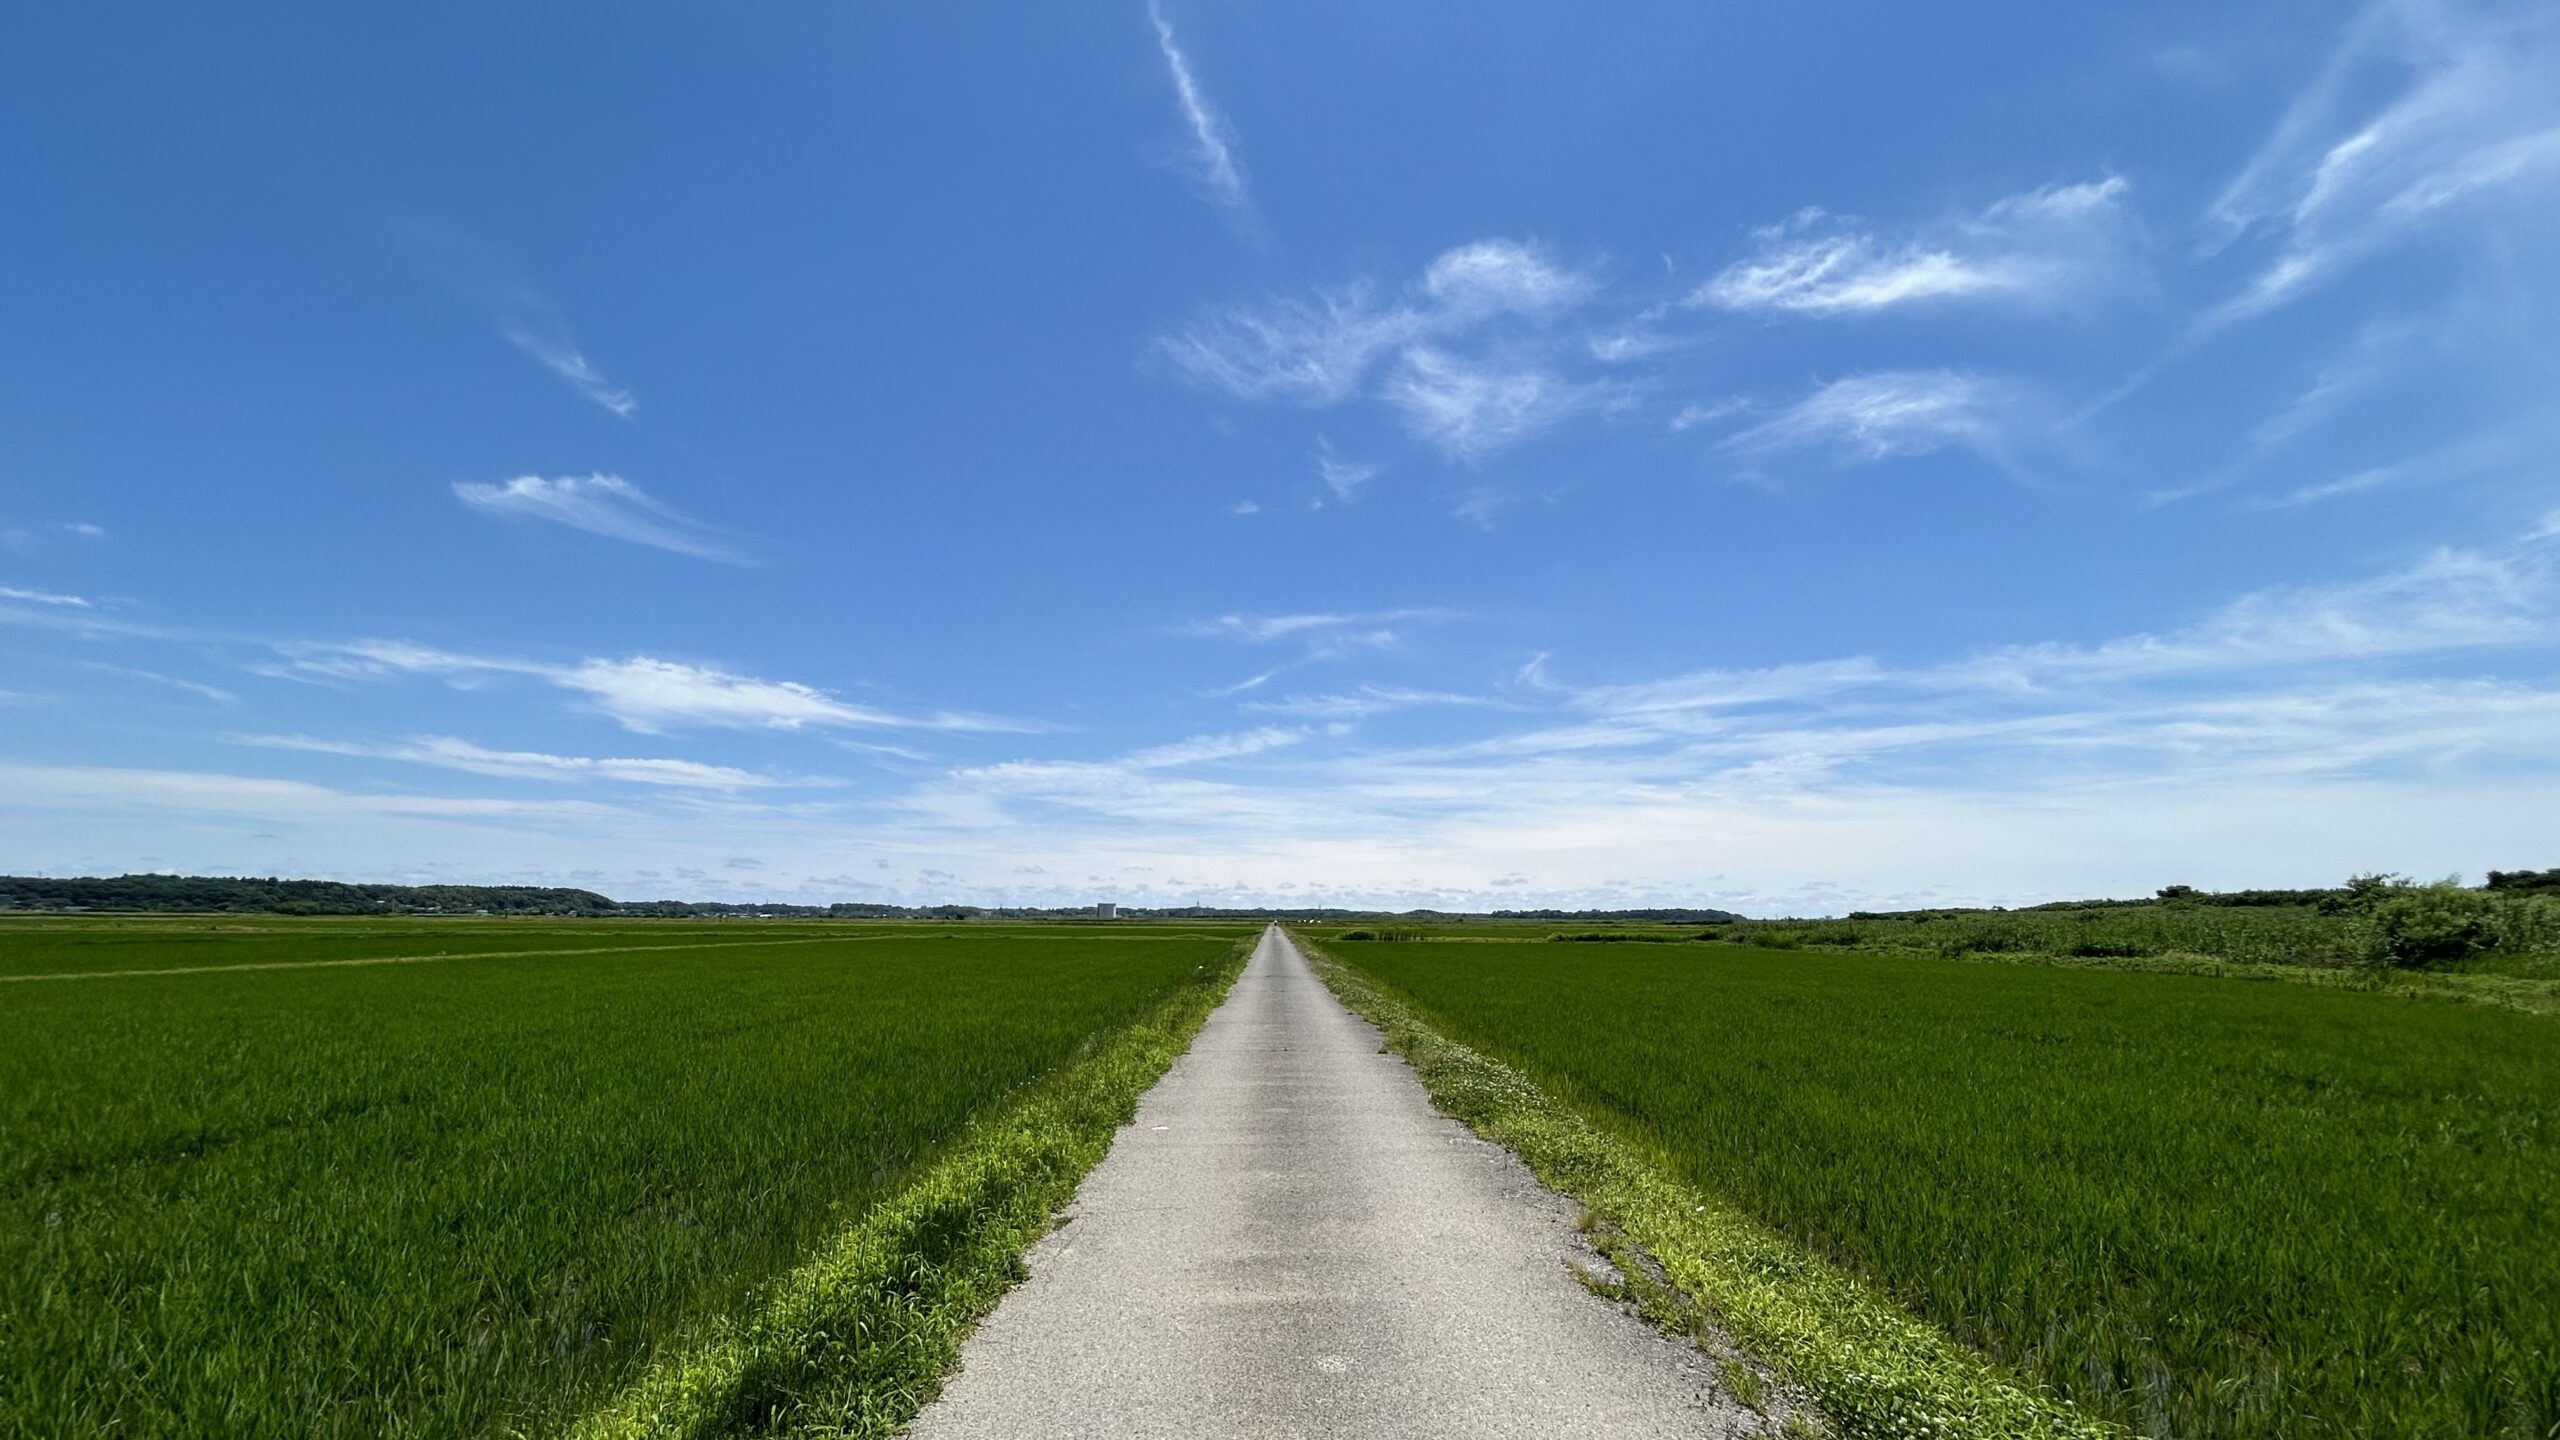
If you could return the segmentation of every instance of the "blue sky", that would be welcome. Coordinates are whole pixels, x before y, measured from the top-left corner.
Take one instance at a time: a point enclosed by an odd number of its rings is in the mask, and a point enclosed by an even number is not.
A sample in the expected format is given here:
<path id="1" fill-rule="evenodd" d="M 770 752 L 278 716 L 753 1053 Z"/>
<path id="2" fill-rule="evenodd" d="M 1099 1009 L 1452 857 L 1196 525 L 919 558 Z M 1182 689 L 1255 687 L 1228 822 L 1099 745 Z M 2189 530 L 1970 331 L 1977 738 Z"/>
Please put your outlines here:
<path id="1" fill-rule="evenodd" d="M 0 35 L 0 734 L 0 868 L 63 874 L 141 869 L 585 884 L 625 897 L 1501 905 L 1678 902 L 1797 912 L 2560 864 L 2560 14 L 2547 5 L 1500 7 L 1162 3 L 1158 6 L 18 7 Z"/>

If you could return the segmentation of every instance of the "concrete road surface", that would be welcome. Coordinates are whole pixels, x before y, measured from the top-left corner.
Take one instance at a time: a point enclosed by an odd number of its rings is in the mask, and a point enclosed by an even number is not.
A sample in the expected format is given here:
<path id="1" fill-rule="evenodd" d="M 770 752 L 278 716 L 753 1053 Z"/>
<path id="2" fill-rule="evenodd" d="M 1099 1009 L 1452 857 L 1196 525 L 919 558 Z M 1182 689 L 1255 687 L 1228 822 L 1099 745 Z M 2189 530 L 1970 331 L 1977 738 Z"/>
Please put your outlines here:
<path id="1" fill-rule="evenodd" d="M 1064 1225 L 1032 1250 L 1029 1275 L 967 1343 L 962 1369 L 908 1432 L 919 1440 L 1120 1440 L 1343 1436 L 1382 1440 L 1428 1437 L 1667 1437 L 1762 1433 L 1766 1423 L 1722 1393 L 1706 1360 L 1583 1290 L 1566 1271 L 1567 1260 L 1598 1266 L 1573 1229 L 1575 1207 L 1541 1188 L 1517 1159 L 1435 1112 L 1407 1064 L 1379 1051 L 1378 1032 L 1335 1000 L 1276 927 L 1265 934 L 1234 990 L 1083 1185 Z"/>

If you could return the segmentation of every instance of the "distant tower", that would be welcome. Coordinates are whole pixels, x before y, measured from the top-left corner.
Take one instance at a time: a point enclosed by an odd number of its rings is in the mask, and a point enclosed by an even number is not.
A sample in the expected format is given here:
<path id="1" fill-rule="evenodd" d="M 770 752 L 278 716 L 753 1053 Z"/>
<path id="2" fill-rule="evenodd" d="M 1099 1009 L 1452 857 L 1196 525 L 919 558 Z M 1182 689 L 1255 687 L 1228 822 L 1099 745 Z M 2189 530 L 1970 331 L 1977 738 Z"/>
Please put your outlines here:
<path id="1" fill-rule="evenodd" d="M 1106 901 L 1096 903 L 1094 908 L 1097 919 L 1108 920 L 1116 918 L 1116 903 Z"/>

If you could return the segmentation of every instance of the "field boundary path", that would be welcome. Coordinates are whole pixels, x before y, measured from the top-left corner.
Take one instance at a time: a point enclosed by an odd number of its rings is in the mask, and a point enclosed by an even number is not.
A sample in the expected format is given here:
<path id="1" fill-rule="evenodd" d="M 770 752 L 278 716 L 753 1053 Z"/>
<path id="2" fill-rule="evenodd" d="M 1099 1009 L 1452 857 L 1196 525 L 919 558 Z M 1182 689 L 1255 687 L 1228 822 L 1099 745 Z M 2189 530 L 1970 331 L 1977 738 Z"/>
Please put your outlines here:
<path id="1" fill-rule="evenodd" d="M 1416 1075 L 1328 991 L 1277 927 L 1266 931 L 1234 989 L 1085 1181 L 1063 1224 L 1029 1253 L 1030 1275 L 967 1342 L 961 1369 L 907 1432 L 917 1440 L 1120 1440 L 1362 1436 L 1371 1439 L 1715 1436 L 1763 1433 L 1767 1423 L 1721 1390 L 1708 1360 L 1583 1289 L 1567 1266 L 1606 1271 L 1575 1230 L 1576 1207 L 1541 1187 L 1515 1157 L 1434 1111 Z"/>

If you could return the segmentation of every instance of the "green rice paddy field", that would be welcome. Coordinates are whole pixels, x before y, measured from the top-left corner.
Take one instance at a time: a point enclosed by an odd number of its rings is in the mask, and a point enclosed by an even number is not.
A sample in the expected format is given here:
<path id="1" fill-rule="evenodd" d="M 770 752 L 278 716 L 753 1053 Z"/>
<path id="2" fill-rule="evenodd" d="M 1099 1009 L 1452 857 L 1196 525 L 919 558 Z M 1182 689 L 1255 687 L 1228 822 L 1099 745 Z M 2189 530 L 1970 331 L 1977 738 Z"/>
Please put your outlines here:
<path id="1" fill-rule="evenodd" d="M 1453 1037 L 1512 1063 L 1683 1178 L 1865 1276 L 1911 1311 L 2095 1414 L 2142 1434 L 2168 1436 L 2560 1436 L 2560 1017 L 2486 1005 L 2204 976 L 1689 943 L 1612 945 L 1509 943 L 1482 926 L 1472 938 L 1399 943 L 1326 939 L 1327 950 L 1416 1006 Z"/>
<path id="2" fill-rule="evenodd" d="M 0 920 L 0 1434 L 456 1436 L 554 1430 L 754 1300 L 758 1293 L 989 1114 L 1213 969 L 1251 927 L 105 918 Z"/>

